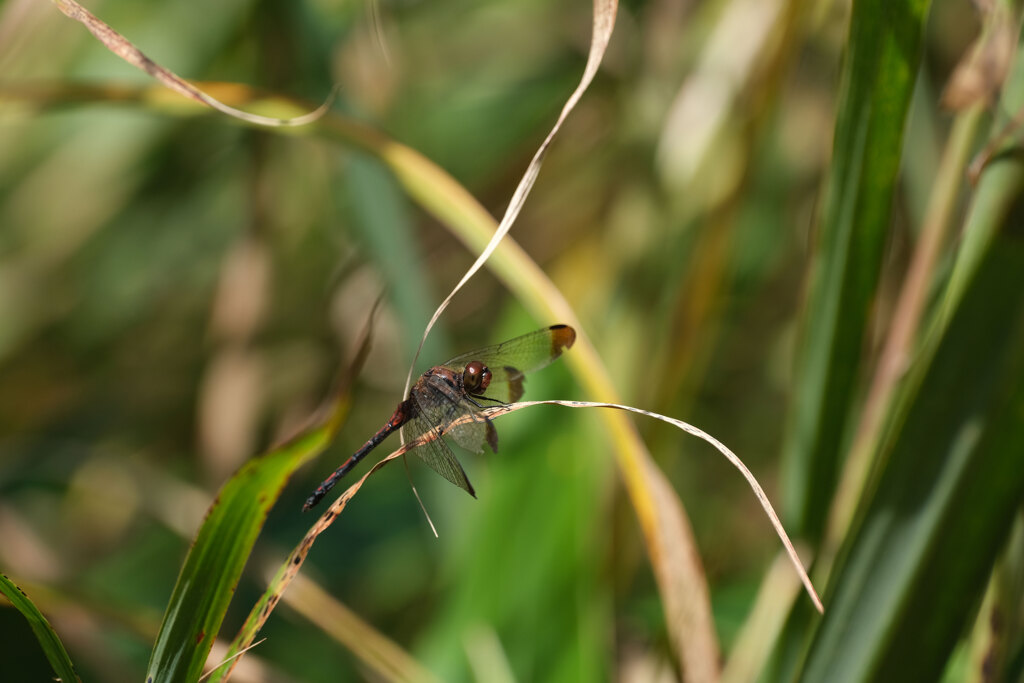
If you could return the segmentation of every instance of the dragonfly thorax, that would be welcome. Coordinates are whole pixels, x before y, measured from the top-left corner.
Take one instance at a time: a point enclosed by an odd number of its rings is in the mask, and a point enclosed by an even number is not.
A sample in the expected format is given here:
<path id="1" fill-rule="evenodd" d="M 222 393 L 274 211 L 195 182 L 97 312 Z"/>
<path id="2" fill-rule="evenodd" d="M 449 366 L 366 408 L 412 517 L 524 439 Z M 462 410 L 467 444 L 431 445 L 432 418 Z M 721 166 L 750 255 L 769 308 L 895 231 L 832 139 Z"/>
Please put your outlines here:
<path id="1" fill-rule="evenodd" d="M 492 378 L 492 374 L 488 367 L 479 361 L 472 361 L 467 364 L 463 373 L 463 386 L 466 392 L 472 395 L 477 395 L 481 394 L 486 390 L 490 383 Z"/>

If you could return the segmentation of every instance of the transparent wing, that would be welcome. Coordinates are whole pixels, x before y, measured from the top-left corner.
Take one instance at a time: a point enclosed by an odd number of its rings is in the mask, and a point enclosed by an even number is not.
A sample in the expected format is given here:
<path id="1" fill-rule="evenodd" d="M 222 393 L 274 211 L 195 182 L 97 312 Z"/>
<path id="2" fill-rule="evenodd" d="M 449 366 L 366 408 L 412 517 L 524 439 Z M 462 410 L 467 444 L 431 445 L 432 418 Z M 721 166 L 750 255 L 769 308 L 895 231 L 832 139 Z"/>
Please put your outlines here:
<path id="1" fill-rule="evenodd" d="M 439 437 L 414 449 L 413 452 L 438 474 L 475 497 L 475 492 L 461 465 L 442 438 Z M 406 439 L 415 438 L 432 430 L 437 431 L 437 427 L 431 427 L 422 417 L 416 417 L 408 422 Z"/>
<path id="2" fill-rule="evenodd" d="M 488 444 L 493 452 L 497 452 L 497 433 L 492 423 L 489 419 L 481 417 L 474 413 L 474 422 L 460 424 L 450 428 L 446 433 L 452 437 L 461 447 L 476 453 L 484 453 L 484 443 Z"/>
<path id="3" fill-rule="evenodd" d="M 525 374 L 541 369 L 557 358 L 574 343 L 576 335 L 572 327 L 565 325 L 556 325 L 527 334 L 502 343 L 462 354 L 448 361 L 443 365 L 459 372 L 470 362 L 479 361 L 488 367 L 492 374 L 491 383 L 482 396 L 506 403 L 516 401 L 522 396 Z"/>
<path id="4" fill-rule="evenodd" d="M 417 413 L 405 428 L 405 438 L 409 440 L 432 431 L 438 434 L 437 438 L 416 448 L 413 452 L 444 478 L 475 496 L 475 492 L 462 467 L 440 435 L 448 433 L 449 424 L 466 414 L 472 415 L 472 405 L 465 404 L 443 382 L 417 382 L 410 393 L 415 404 Z M 452 436 L 463 446 L 476 452 L 480 452 L 486 433 L 478 442 L 475 431 L 476 421 L 452 429 Z M 468 427 L 468 431 L 461 428 Z"/>

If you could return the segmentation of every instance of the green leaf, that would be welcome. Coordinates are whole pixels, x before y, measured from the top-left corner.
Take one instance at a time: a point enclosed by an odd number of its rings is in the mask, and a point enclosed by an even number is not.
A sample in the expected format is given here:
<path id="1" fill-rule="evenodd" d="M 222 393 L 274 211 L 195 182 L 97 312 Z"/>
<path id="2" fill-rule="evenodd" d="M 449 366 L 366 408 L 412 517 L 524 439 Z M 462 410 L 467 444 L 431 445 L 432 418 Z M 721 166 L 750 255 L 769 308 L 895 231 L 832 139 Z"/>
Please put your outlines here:
<path id="1" fill-rule="evenodd" d="M 347 417 L 350 406 L 351 379 L 357 376 L 367 357 L 372 337 L 372 311 L 358 349 L 347 371 L 342 374 L 337 391 L 324 418 L 287 442 L 246 464 L 226 483 L 208 512 L 178 578 L 150 659 L 146 683 L 161 681 L 195 681 L 199 678 L 240 576 L 268 512 L 279 496 L 281 490 L 294 470 L 323 451 L 330 443 Z"/>
<path id="2" fill-rule="evenodd" d="M 892 2 L 885 0 L 857 0 L 853 6 L 836 125 L 832 164 L 825 200 L 824 217 L 813 262 L 797 366 L 797 377 L 783 452 L 784 508 L 791 531 L 816 541 L 821 535 L 836 482 L 845 435 L 857 400 L 857 387 L 871 306 L 876 294 L 883 253 L 887 242 L 895 181 L 899 168 L 905 122 L 921 52 L 920 45 L 928 1 Z"/>
<path id="3" fill-rule="evenodd" d="M 333 435 L 333 424 L 327 424 L 306 433 L 281 447 L 247 463 L 224 486 L 210 509 L 182 568 L 169 603 L 151 656 L 146 680 L 150 683 L 162 681 L 194 681 L 199 678 L 242 571 L 269 511 L 292 472 L 327 447 Z"/>
<path id="4" fill-rule="evenodd" d="M 72 663 L 60 639 L 47 620 L 25 593 L 5 575 L 0 574 L 0 592 L 10 600 L 11 604 L 24 615 L 58 678 L 65 682 L 79 680 Z"/>
<path id="5" fill-rule="evenodd" d="M 997 554 L 1006 542 L 1013 516 L 1024 496 L 1020 454 L 1024 438 L 1024 295 L 1019 279 L 1024 266 L 1024 165 L 1018 155 L 1005 154 L 985 171 L 971 206 L 957 260 L 930 338 L 904 386 L 868 497 L 833 574 L 826 615 L 811 643 L 802 673 L 805 680 L 937 680 L 984 591 Z M 1024 99 L 1024 61 L 1021 57 L 1002 106 L 1015 111 Z"/>
<path id="6" fill-rule="evenodd" d="M 989 172 L 970 224 L 997 218 L 998 231 L 977 259 L 973 259 L 963 289 L 954 291 L 956 306 L 923 364 L 915 369 L 886 449 L 888 456 L 868 505 L 835 573 L 826 614 L 814 638 L 802 674 L 803 681 L 936 680 L 984 590 L 997 553 L 1005 541 L 1015 512 L 1024 496 L 1024 477 L 1020 457 L 1024 434 L 1024 293 L 1019 275 L 1024 271 L 1024 169 L 1014 159 Z M 980 201 L 993 193 L 1003 197 L 1001 216 L 991 214 L 992 202 Z"/>

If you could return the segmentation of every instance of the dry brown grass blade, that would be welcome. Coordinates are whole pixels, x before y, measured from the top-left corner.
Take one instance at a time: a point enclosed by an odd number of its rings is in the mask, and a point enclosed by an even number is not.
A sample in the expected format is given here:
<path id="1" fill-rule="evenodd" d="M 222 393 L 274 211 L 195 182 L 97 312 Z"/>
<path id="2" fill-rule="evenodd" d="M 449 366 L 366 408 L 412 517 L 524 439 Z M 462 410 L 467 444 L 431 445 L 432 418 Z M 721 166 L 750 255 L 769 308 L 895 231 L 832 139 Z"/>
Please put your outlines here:
<path id="1" fill-rule="evenodd" d="M 105 46 L 116 55 L 155 78 L 167 87 L 187 98 L 201 103 L 225 114 L 252 124 L 272 127 L 291 126 L 299 126 L 311 123 L 319 119 L 328 111 L 333 100 L 336 89 L 332 91 L 323 104 L 315 110 L 302 116 L 286 119 L 267 117 L 242 111 L 226 105 L 205 93 L 148 57 L 136 46 L 104 22 L 73 0 L 53 0 L 54 4 L 68 17 L 81 23 Z"/>
<path id="2" fill-rule="evenodd" d="M 239 642 L 232 644 L 240 651 L 249 647 L 256 634 L 260 631 L 289 586 L 296 577 L 316 539 L 327 530 L 370 476 L 387 463 L 403 455 L 412 449 L 438 437 L 435 433 L 431 432 L 405 444 L 382 459 L 351 485 L 325 510 L 289 555 L 271 582 L 267 592 L 258 604 L 242 629 L 249 634 Z M 236 657 L 231 660 L 227 670 L 219 680 L 227 680 L 240 659 Z"/>
<path id="3" fill-rule="evenodd" d="M 753 491 L 783 545 L 807 592 L 818 611 L 824 611 L 821 601 L 807 573 L 765 492 L 751 472 L 731 450 L 715 438 L 700 429 L 680 420 L 630 406 L 610 403 L 556 400 L 522 402 L 488 408 L 482 413 L 491 419 L 528 407 L 538 405 L 557 405 L 574 408 L 607 408 L 636 413 L 663 421 L 701 439 L 715 447 L 744 477 Z M 260 629 L 284 592 L 297 574 L 317 537 L 331 525 L 370 476 L 389 462 L 407 453 L 414 448 L 441 436 L 434 432 L 429 432 L 402 446 L 379 461 L 330 505 L 289 556 L 287 561 L 272 582 L 274 588 L 259 613 L 258 622 L 253 634 Z M 669 619 L 673 618 L 672 610 L 685 609 L 684 603 L 666 604 Z M 670 491 L 655 491 L 661 504 L 665 498 L 676 500 Z M 449 428 L 471 420 L 473 416 L 464 416 L 454 423 Z M 660 562 L 655 567 L 669 567 L 671 562 Z M 673 557 L 672 562 L 685 562 L 685 558 Z M 694 678 L 701 674 L 691 671 L 689 675 Z"/>
<path id="4" fill-rule="evenodd" d="M 260 630 L 286 590 L 295 579 L 316 539 L 331 525 L 370 476 L 386 464 L 428 441 L 441 437 L 435 432 L 429 432 L 403 445 L 379 461 L 340 495 L 320 517 L 288 557 L 275 577 L 249 630 L 253 637 Z M 482 413 L 491 418 L 532 406 L 549 404 L 577 408 L 609 408 L 642 414 L 671 424 L 713 445 L 738 469 L 750 485 L 774 527 L 816 608 L 823 612 L 823 606 L 800 561 L 795 550 L 765 493 L 750 471 L 734 453 L 718 440 L 699 429 L 679 420 L 630 406 L 607 403 L 554 400 L 524 402 L 489 408 Z M 685 609 L 685 603 L 667 605 L 668 619 L 675 619 L 674 610 Z M 664 498 L 675 499 L 669 490 L 656 492 L 661 504 Z M 655 563 L 659 567 L 667 567 L 686 558 L 673 557 L 671 562 Z M 449 428 L 475 419 L 468 415 L 454 422 Z M 229 676 L 238 659 L 232 661 L 224 679 Z M 688 675 L 694 678 L 702 674 L 691 670 Z M 239 647 L 247 647 L 250 643 L 242 642 Z"/>
<path id="5" fill-rule="evenodd" d="M 465 284 L 485 263 L 511 228 L 533 186 L 547 152 L 555 136 L 570 113 L 574 109 L 596 74 L 606 50 L 614 27 L 617 10 L 617 0 L 594 0 L 593 11 L 593 30 L 588 58 L 581 81 L 568 99 L 554 125 L 536 152 L 515 191 L 497 229 L 486 246 L 476 260 L 437 308 L 426 327 L 410 367 L 403 395 L 409 391 L 415 365 L 426 339 L 434 325 L 456 294 Z"/>
<path id="6" fill-rule="evenodd" d="M 540 401 L 528 401 L 507 405 L 488 408 L 481 413 L 491 418 L 535 405 L 557 405 L 574 408 L 606 408 L 641 414 L 665 422 L 701 439 L 716 448 L 742 475 L 753 491 L 786 551 L 816 609 L 823 614 L 824 609 L 820 599 L 797 553 L 767 495 L 755 477 L 736 454 L 714 437 L 700 429 L 680 420 L 642 409 L 626 405 L 600 402 L 557 400 L 544 400 Z"/>
<path id="7" fill-rule="evenodd" d="M 414 448 L 441 437 L 439 433 L 430 431 L 403 445 L 377 462 L 360 478 L 350 486 L 325 510 L 290 554 L 274 576 L 264 595 L 254 608 L 242 629 L 243 634 L 232 644 L 233 654 L 249 647 L 279 602 L 284 593 L 295 579 L 317 538 L 330 527 L 367 480 L 371 476 L 386 464 L 404 455 Z M 227 669 L 218 680 L 223 681 L 228 679 L 241 658 L 231 657 Z M 475 420 L 473 415 L 465 415 L 449 424 L 449 428 Z"/>

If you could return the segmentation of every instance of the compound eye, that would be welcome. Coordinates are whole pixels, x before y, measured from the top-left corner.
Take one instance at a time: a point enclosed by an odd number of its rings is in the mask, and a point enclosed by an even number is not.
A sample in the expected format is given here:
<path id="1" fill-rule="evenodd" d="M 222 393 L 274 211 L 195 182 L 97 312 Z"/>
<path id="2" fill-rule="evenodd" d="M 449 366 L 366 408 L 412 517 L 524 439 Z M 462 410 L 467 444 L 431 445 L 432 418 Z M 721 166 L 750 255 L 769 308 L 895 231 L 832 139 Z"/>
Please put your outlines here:
<path id="1" fill-rule="evenodd" d="M 490 383 L 492 376 L 491 371 L 481 361 L 473 361 L 466 365 L 463 375 L 463 385 L 466 391 L 470 394 L 481 394 L 486 390 Z"/>

